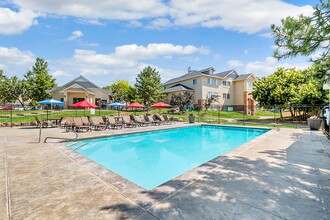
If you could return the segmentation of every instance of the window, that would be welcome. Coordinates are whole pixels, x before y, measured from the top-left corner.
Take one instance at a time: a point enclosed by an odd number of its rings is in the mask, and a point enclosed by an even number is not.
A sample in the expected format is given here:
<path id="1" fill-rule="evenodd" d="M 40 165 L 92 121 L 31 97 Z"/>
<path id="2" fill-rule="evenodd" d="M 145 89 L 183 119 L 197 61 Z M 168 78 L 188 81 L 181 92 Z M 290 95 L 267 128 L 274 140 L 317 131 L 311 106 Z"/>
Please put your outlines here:
<path id="1" fill-rule="evenodd" d="M 214 96 L 217 97 L 218 97 L 218 92 L 214 92 Z"/>
<path id="2" fill-rule="evenodd" d="M 227 98 L 227 94 L 225 93 L 223 93 L 223 99 L 226 99 Z"/>
<path id="3" fill-rule="evenodd" d="M 212 97 L 212 92 L 208 92 L 207 97 L 210 98 Z"/>
<path id="4" fill-rule="evenodd" d="M 231 95 L 229 94 L 227 94 L 227 99 L 230 99 L 231 97 Z"/>
<path id="5" fill-rule="evenodd" d="M 214 84 L 217 85 L 218 85 L 218 80 L 216 79 L 214 79 Z"/>
<path id="6" fill-rule="evenodd" d="M 210 78 L 208 78 L 208 84 L 211 85 L 212 83 L 212 79 Z"/>
<path id="7" fill-rule="evenodd" d="M 231 84 L 231 82 L 229 81 L 223 81 L 223 86 L 228 86 L 228 88 Z"/>
<path id="8" fill-rule="evenodd" d="M 60 101 L 63 102 L 64 102 L 64 98 L 60 98 Z"/>
<path id="9" fill-rule="evenodd" d="M 252 82 L 251 81 L 247 81 L 246 84 L 246 86 L 248 90 L 252 90 Z"/>
<path id="10" fill-rule="evenodd" d="M 193 85 L 196 85 L 197 83 L 197 79 L 193 79 Z"/>

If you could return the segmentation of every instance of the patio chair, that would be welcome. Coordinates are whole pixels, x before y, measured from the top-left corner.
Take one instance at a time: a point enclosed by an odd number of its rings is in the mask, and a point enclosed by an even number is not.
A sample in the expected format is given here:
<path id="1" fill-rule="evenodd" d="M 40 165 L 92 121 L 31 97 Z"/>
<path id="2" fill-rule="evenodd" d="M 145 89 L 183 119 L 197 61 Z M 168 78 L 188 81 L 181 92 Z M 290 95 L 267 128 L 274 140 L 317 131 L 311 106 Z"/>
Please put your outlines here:
<path id="1" fill-rule="evenodd" d="M 94 130 L 104 130 L 108 127 L 106 123 L 101 116 L 94 116 L 96 117 L 91 117 L 92 124 L 94 128 Z"/>
<path id="2" fill-rule="evenodd" d="M 55 127 L 55 126 L 51 121 L 47 120 L 41 120 L 36 116 L 35 115 L 36 123 L 36 127 L 38 128 L 43 127 L 41 128 L 46 128 L 50 126 L 51 127 Z"/>
<path id="3" fill-rule="evenodd" d="M 170 118 L 166 115 L 163 115 L 163 117 L 165 120 L 166 121 L 170 124 L 175 124 L 175 121 L 171 119 L 173 119 L 174 118 Z"/>
<path id="4" fill-rule="evenodd" d="M 81 118 L 83 125 L 86 125 L 92 127 L 92 123 L 87 116 L 81 116 Z"/>
<path id="5" fill-rule="evenodd" d="M 74 129 L 78 132 L 85 129 L 87 131 L 91 131 L 91 127 L 87 125 L 84 125 L 80 117 L 78 118 L 79 117 L 74 117 L 73 119 L 74 125 Z"/>
<path id="6" fill-rule="evenodd" d="M 122 118 L 122 120 L 124 124 L 125 128 L 130 127 L 136 127 L 137 125 L 138 124 L 134 122 L 129 118 L 131 117 L 127 115 L 123 115 Z"/>
<path id="7" fill-rule="evenodd" d="M 66 129 L 66 133 L 67 132 L 71 130 L 74 130 L 74 121 L 72 117 L 67 117 L 66 116 L 65 121 L 63 128 Z"/>
<path id="8" fill-rule="evenodd" d="M 162 123 L 158 120 L 156 120 L 152 117 L 154 116 L 149 115 L 147 116 L 146 116 L 149 122 L 153 125 L 159 125 Z"/>
<path id="9" fill-rule="evenodd" d="M 118 129 L 123 127 L 123 123 L 122 123 L 115 119 L 115 117 L 111 116 L 109 116 L 107 117 L 109 130 L 111 128 L 118 128 Z"/>
<path id="10" fill-rule="evenodd" d="M 133 118 L 136 123 L 140 126 L 148 126 L 150 123 L 151 125 L 151 123 L 144 120 L 144 116 L 141 117 L 141 116 L 134 115 Z"/>
<path id="11" fill-rule="evenodd" d="M 171 122 L 165 119 L 162 115 L 158 114 L 156 114 L 157 119 L 159 119 L 160 120 L 162 124 L 171 124 Z"/>

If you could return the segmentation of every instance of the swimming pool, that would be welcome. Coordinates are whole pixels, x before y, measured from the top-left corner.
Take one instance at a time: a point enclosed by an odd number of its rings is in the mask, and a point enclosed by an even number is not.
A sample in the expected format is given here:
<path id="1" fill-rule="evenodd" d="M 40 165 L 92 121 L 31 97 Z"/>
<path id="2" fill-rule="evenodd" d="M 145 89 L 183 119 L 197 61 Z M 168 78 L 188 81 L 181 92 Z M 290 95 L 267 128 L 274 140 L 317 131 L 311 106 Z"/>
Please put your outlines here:
<path id="1" fill-rule="evenodd" d="M 145 189 L 149 190 L 166 182 L 208 161 L 235 148 L 244 143 L 270 130 L 268 129 L 228 127 L 226 126 L 216 126 L 202 125 L 183 128 L 156 131 L 125 135 L 85 140 L 67 143 L 67 146 L 73 149 L 83 155 Z"/>

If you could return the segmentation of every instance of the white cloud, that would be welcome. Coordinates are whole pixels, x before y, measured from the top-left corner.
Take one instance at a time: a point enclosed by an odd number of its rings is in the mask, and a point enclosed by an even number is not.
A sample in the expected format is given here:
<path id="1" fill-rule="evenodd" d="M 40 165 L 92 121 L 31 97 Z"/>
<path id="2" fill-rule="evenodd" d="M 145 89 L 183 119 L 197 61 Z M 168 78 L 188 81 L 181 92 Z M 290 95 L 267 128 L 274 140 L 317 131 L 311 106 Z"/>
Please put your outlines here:
<path id="1" fill-rule="evenodd" d="M 29 10 L 23 9 L 17 12 L 13 11 L 8 8 L 0 8 L 0 34 L 9 35 L 18 34 L 30 28 L 33 25 L 38 23 L 35 19 L 38 15 L 31 10 Z"/>
<path id="2" fill-rule="evenodd" d="M 191 1 L 188 6 L 186 0 L 173 0 L 171 4 L 171 15 L 177 25 L 199 25 L 212 28 L 213 27 L 222 27 L 226 29 L 247 33 L 255 33 L 269 27 L 272 23 L 280 24 L 280 19 L 289 16 L 296 16 L 302 13 L 308 15 L 312 14 L 313 10 L 311 6 L 297 6 L 277 0 L 238 0 L 234 1 L 228 0 L 208 0 L 207 3 L 204 1 Z"/>
<path id="3" fill-rule="evenodd" d="M 157 44 L 155 43 L 153 44 L 148 44 L 146 47 L 137 45 L 136 44 L 126 45 L 116 47 L 115 52 L 116 56 L 123 58 L 127 58 L 137 60 L 153 59 L 158 57 L 178 55 L 188 55 L 196 53 L 205 54 L 207 50 L 208 49 L 202 48 L 204 47 L 198 48 L 196 47 L 191 45 L 183 46 L 179 45 L 175 45 L 167 43 L 161 43 Z"/>
<path id="4" fill-rule="evenodd" d="M 6 76 L 7 75 L 21 75 L 27 72 L 28 69 L 31 69 L 31 66 L 34 64 L 36 56 L 31 52 L 27 51 L 22 51 L 17 48 L 14 47 L 10 48 L 4 47 L 0 47 L 0 69 L 4 70 Z"/>
<path id="5" fill-rule="evenodd" d="M 67 40 L 77 40 L 75 39 L 82 38 L 83 37 L 83 33 L 81 31 L 77 30 L 78 31 L 73 31 L 71 35 L 71 36 L 68 37 Z"/>
<path id="6" fill-rule="evenodd" d="M 212 28 L 221 27 L 230 30 L 247 33 L 255 33 L 269 28 L 271 24 L 280 24 L 280 20 L 288 16 L 297 16 L 300 14 L 311 15 L 313 11 L 313 7 L 308 5 L 302 6 L 298 6 L 278 0 L 238 0 L 234 1 L 228 0 L 210 0 L 206 1 L 198 0 L 190 1 L 188 5 L 186 0 L 174 0 L 170 1 L 152 0 L 143 0 L 137 1 L 127 0 L 123 0 L 119 3 L 116 1 L 100 0 L 96 1 L 87 1 L 73 0 L 69 1 L 63 0 L 52 1 L 36 0 L 13 0 L 13 3 L 31 13 L 33 11 L 46 14 L 50 16 L 54 15 L 59 16 L 72 16 L 78 18 L 79 22 L 87 23 L 97 25 L 104 25 L 99 21 L 114 20 L 119 20 L 128 21 L 131 26 L 159 29 L 168 28 L 174 26 L 200 26 Z M 26 20 L 31 22 L 31 18 Z M 262 34 L 263 37 L 268 34 Z"/>
<path id="7" fill-rule="evenodd" d="M 257 76 L 262 77 L 260 76 L 265 76 L 273 73 L 280 67 L 288 68 L 305 69 L 311 65 L 311 63 L 304 62 L 300 63 L 294 63 L 280 62 L 276 59 L 273 57 L 267 57 L 264 61 L 260 61 L 250 62 L 249 63 L 245 65 L 245 71 L 248 73 L 254 73 L 256 77 Z"/>
<path id="8" fill-rule="evenodd" d="M 59 70 L 57 71 L 56 71 L 50 74 L 52 75 L 52 76 L 56 78 L 57 77 L 70 77 L 73 75 L 70 73 L 68 73 L 64 71 Z"/>
<path id="9" fill-rule="evenodd" d="M 124 79 L 128 80 L 132 83 L 134 83 L 136 75 L 145 67 L 149 65 L 156 68 L 160 72 L 163 81 L 175 75 L 173 71 L 169 74 L 170 71 L 164 72 L 152 64 L 151 60 L 160 59 L 178 58 L 190 56 L 196 54 L 200 54 L 205 48 L 200 48 L 190 45 L 185 46 L 161 43 L 159 44 L 149 44 L 145 46 L 132 44 L 133 45 L 124 45 L 116 47 L 113 53 L 99 53 L 94 50 L 88 50 L 76 49 L 72 58 L 56 62 L 52 62 L 52 68 L 58 70 L 53 73 L 54 76 L 58 76 L 59 81 L 68 76 L 64 73 L 78 73 L 86 76 L 87 77 L 94 77 L 96 83 L 100 80 L 99 84 L 103 85 L 117 79 Z M 100 77 L 95 77 L 96 76 L 102 76 Z"/>
<path id="10" fill-rule="evenodd" d="M 244 51 L 245 56 L 246 55 L 250 52 L 246 49 Z"/>
<path id="11" fill-rule="evenodd" d="M 134 1 L 130 0 L 114 1 L 104 0 L 92 1 L 70 0 L 72 1 L 62 0 L 53 1 L 37 0 L 13 0 L 13 2 L 20 6 L 31 10 L 38 11 L 51 14 L 56 14 L 64 16 L 72 16 L 80 18 L 89 19 L 98 19 L 121 20 L 130 20 L 148 18 L 156 17 L 165 15 L 167 11 L 167 6 L 159 0 L 144 0 Z"/>
<path id="12" fill-rule="evenodd" d="M 257 35 L 263 37 L 268 38 L 273 38 L 272 33 L 273 32 L 267 32 L 263 33 Z"/>
<path id="13" fill-rule="evenodd" d="M 161 18 L 159 18 L 154 20 L 149 23 L 148 28 L 153 29 L 163 29 L 168 28 L 172 26 L 173 26 L 173 25 L 169 19 Z"/>
<path id="14" fill-rule="evenodd" d="M 240 67 L 244 65 L 243 63 L 237 60 L 231 60 L 227 61 L 227 64 L 231 67 L 235 68 L 236 67 Z"/>

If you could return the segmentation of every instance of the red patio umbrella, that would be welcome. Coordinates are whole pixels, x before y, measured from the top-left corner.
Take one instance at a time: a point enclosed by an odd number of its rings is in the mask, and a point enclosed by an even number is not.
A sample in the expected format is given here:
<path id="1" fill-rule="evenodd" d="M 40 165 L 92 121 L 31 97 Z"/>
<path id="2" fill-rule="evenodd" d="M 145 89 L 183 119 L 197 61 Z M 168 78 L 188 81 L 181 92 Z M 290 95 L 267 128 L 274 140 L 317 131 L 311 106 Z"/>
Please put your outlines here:
<path id="1" fill-rule="evenodd" d="M 98 106 L 92 103 L 86 101 L 86 100 L 82 100 L 84 101 L 81 101 L 71 105 L 71 107 L 80 108 L 84 108 L 84 116 L 85 114 L 85 108 L 98 108 Z"/>
<path id="2" fill-rule="evenodd" d="M 135 103 L 131 103 L 130 105 L 125 106 L 125 108 L 145 108 L 145 106 L 137 102 L 133 102 Z M 135 113 L 136 115 L 136 112 Z"/>
<path id="3" fill-rule="evenodd" d="M 145 108 L 145 106 L 137 102 L 133 102 L 135 103 L 131 103 L 131 104 L 124 107 L 128 108 Z"/>
<path id="4" fill-rule="evenodd" d="M 150 106 L 152 107 L 159 108 L 169 107 L 172 105 L 163 102 L 159 102 Z"/>
<path id="5" fill-rule="evenodd" d="M 150 106 L 152 107 L 159 108 L 159 113 L 160 111 L 160 109 L 163 108 L 167 107 L 171 107 L 171 105 L 163 102 L 160 102 L 156 103 Z"/>

